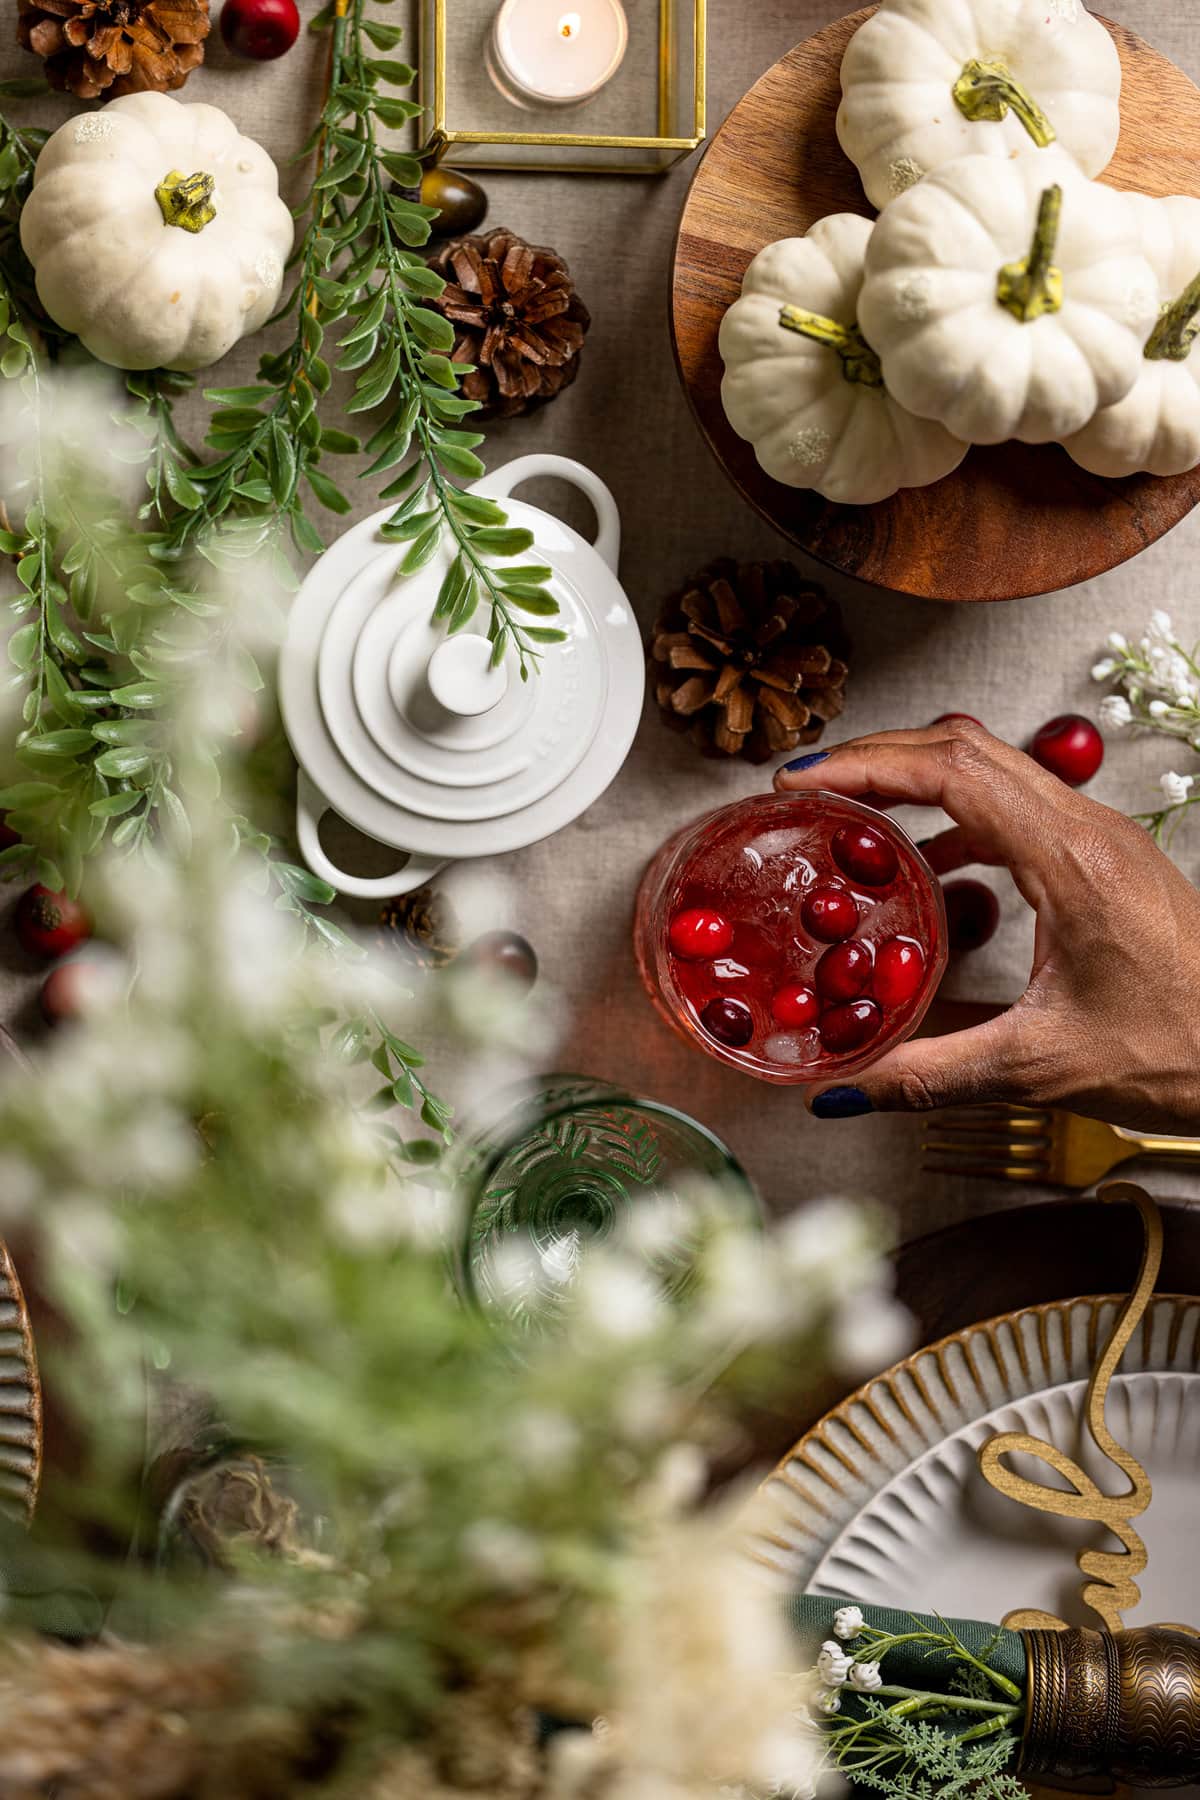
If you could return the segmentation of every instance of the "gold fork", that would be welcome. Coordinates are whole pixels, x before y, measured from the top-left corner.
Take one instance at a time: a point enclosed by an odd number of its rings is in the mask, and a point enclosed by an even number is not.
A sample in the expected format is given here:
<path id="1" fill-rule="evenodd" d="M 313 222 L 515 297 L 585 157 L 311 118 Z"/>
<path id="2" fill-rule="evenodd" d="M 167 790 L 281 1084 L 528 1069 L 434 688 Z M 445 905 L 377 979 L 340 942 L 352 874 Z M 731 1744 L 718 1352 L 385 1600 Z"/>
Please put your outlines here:
<path id="1" fill-rule="evenodd" d="M 1091 1186 L 1118 1165 L 1138 1157 L 1180 1162 L 1200 1161 L 1200 1138 L 1146 1136 L 1056 1109 L 1040 1110 L 1018 1106 L 997 1105 L 966 1108 L 941 1114 L 928 1129 L 923 1140 L 924 1169 L 928 1172 L 1042 1183 L 1082 1189 Z"/>

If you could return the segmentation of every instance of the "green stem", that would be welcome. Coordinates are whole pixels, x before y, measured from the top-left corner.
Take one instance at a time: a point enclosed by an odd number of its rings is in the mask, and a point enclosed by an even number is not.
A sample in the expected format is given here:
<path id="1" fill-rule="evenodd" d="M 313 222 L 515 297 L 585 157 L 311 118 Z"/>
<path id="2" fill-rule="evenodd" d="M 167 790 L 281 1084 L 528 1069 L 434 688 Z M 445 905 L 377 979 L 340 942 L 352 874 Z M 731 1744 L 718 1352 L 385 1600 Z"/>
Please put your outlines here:
<path id="1" fill-rule="evenodd" d="M 960 111 L 971 122 L 1002 121 L 1011 109 L 1036 145 L 1043 148 L 1054 142 L 1057 134 L 1045 113 L 1024 87 L 1018 82 L 1003 59 L 969 59 L 952 89 L 953 97 Z"/>
<path id="2" fill-rule="evenodd" d="M 1045 190 L 1041 197 L 1031 250 L 1027 259 L 1007 265 L 1000 271 L 997 287 L 997 302 L 1022 323 L 1029 323 L 1043 316 L 1059 312 L 1063 304 L 1063 272 L 1052 263 L 1060 229 L 1063 195 L 1061 187 L 1056 185 Z"/>
<path id="3" fill-rule="evenodd" d="M 796 333 L 834 350 L 842 360 L 842 374 L 847 381 L 880 390 L 884 387 L 880 358 L 867 343 L 857 322 L 847 326 L 829 318 L 792 305 L 785 305 L 780 308 L 779 322 L 782 328 Z"/>
<path id="4" fill-rule="evenodd" d="M 171 170 L 155 188 L 155 194 L 165 225 L 181 228 L 191 233 L 198 233 L 216 217 L 216 209 L 211 203 L 215 185 L 214 176 L 201 171 L 185 177 L 179 170 Z"/>
<path id="5" fill-rule="evenodd" d="M 1200 274 L 1198 274 L 1178 298 L 1164 307 L 1159 319 L 1145 347 L 1144 356 L 1150 360 L 1186 361 L 1200 332 Z"/>

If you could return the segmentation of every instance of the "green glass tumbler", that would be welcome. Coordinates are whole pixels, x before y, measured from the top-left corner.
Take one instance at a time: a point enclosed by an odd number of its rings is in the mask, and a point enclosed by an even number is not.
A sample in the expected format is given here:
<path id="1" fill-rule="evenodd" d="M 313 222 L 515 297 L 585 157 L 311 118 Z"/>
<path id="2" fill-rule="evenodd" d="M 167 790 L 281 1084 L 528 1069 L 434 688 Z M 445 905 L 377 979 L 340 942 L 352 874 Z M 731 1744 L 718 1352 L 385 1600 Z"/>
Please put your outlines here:
<path id="1" fill-rule="evenodd" d="M 719 1188 L 722 1208 L 755 1225 L 762 1221 L 757 1195 L 734 1156 L 709 1129 L 673 1109 L 588 1077 L 555 1074 L 505 1096 L 489 1122 L 468 1135 L 459 1177 L 466 1208 L 458 1273 L 462 1290 L 475 1304 L 507 1314 L 522 1327 L 545 1329 L 561 1310 L 582 1257 L 598 1244 L 623 1241 L 634 1246 L 668 1298 L 681 1299 L 691 1282 L 703 1223 L 694 1201 L 699 1189 Z M 654 1206 L 654 1230 L 638 1233 L 637 1213 Z"/>

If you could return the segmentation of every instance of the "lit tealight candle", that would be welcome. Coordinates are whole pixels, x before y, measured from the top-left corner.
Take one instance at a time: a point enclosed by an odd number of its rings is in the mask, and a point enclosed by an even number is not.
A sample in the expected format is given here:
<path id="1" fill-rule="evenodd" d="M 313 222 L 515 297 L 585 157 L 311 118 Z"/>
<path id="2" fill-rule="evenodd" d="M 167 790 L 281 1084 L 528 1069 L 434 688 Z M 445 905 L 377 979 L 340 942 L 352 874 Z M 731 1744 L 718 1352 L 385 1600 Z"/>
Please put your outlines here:
<path id="1" fill-rule="evenodd" d="M 626 52 L 629 28 L 621 0 L 532 0 L 504 0 L 495 18 L 488 48 L 488 67 L 494 81 L 507 98 L 522 106 L 572 106 L 590 98 L 615 75 Z"/>

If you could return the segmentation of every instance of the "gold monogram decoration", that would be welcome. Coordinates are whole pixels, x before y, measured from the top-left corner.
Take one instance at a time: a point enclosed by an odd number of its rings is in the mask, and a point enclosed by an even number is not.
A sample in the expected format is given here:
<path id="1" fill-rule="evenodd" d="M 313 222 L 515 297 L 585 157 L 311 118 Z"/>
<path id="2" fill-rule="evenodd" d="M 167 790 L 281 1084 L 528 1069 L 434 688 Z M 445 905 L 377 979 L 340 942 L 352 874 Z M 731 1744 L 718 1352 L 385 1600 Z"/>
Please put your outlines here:
<path id="1" fill-rule="evenodd" d="M 993 1488 L 1019 1504 L 1061 1517 L 1101 1525 L 1124 1546 L 1119 1551 L 1081 1550 L 1076 1561 L 1085 1580 L 1081 1598 L 1109 1633 L 1124 1631 L 1124 1613 L 1137 1605 L 1141 1596 L 1136 1579 L 1148 1564 L 1145 1544 L 1134 1523 L 1151 1504 L 1152 1486 L 1149 1474 L 1133 1454 L 1117 1442 L 1106 1423 L 1106 1402 L 1111 1381 L 1152 1297 L 1162 1260 L 1163 1224 L 1154 1201 L 1141 1188 L 1125 1182 L 1109 1185 L 1099 1196 L 1104 1202 L 1133 1204 L 1141 1215 L 1144 1237 L 1143 1258 L 1137 1284 L 1123 1306 L 1089 1380 L 1083 1416 L 1089 1434 L 1102 1455 L 1124 1475 L 1129 1486 L 1121 1494 L 1108 1494 L 1071 1457 L 1051 1443 L 1020 1431 L 997 1434 L 978 1450 L 981 1475 Z M 1010 1629 L 1066 1631 L 1066 1622 L 1041 1609 L 1012 1610 L 1003 1621 Z M 1005 1460 L 1017 1453 L 1036 1458 L 1071 1486 L 1067 1489 L 1044 1485 L 1015 1472 Z"/>

